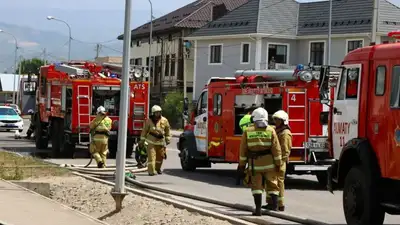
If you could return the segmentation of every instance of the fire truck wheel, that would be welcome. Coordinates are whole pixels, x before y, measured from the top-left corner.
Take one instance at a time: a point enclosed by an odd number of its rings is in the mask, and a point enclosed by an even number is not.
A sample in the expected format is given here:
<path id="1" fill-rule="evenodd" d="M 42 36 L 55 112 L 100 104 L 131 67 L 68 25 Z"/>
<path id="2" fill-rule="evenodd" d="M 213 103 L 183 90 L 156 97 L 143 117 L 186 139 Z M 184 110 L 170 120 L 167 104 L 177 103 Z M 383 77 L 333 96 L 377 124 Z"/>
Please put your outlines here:
<path id="1" fill-rule="evenodd" d="M 350 169 L 350 170 L 345 179 L 343 193 L 343 207 L 346 220 L 348 225 L 382 225 L 384 221 L 385 216 L 385 212 L 383 210 L 377 197 L 379 195 L 376 190 L 374 183 L 377 181 L 372 181 L 370 177 L 364 172 L 361 167 L 354 167 Z"/>
<path id="2" fill-rule="evenodd" d="M 317 172 L 316 175 L 318 181 L 321 186 L 325 188 L 327 186 L 328 176 L 327 172 L 325 171 L 321 172 Z"/>
<path id="3" fill-rule="evenodd" d="M 37 120 L 34 132 L 35 140 L 35 145 L 37 149 L 47 149 L 48 147 L 48 140 L 47 136 L 45 139 L 43 136 L 42 124 L 39 120 L 38 122 Z"/>
<path id="4" fill-rule="evenodd" d="M 62 120 L 54 119 L 51 124 L 51 131 L 52 153 L 52 157 L 56 158 L 61 156 L 61 152 L 64 138 L 63 126 L 63 122 Z"/>
<path id="5" fill-rule="evenodd" d="M 180 157 L 181 166 L 184 171 L 195 171 L 196 169 L 196 164 L 195 160 L 191 159 L 189 150 L 188 149 L 185 145 L 185 143 L 183 143 L 183 147 L 184 146 L 181 152 Z"/>

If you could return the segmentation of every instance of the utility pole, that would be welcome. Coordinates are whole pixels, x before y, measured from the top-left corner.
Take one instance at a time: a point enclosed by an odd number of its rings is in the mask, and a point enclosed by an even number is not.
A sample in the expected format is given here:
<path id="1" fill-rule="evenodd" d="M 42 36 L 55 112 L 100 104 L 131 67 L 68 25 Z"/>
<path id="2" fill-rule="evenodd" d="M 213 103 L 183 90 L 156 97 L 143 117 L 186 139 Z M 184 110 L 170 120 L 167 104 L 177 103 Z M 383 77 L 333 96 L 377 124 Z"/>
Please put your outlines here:
<path id="1" fill-rule="evenodd" d="M 47 65 L 47 54 L 46 56 L 47 52 L 46 54 L 46 48 L 44 48 L 43 51 L 43 61 L 44 65 Z"/>
<path id="2" fill-rule="evenodd" d="M 127 194 L 125 190 L 125 168 L 127 136 L 127 127 L 129 104 L 129 82 L 130 76 L 129 72 L 130 68 L 130 50 L 131 32 L 130 28 L 131 18 L 131 14 L 132 0 L 125 0 L 125 22 L 124 26 L 123 49 L 123 62 L 121 87 L 120 100 L 120 117 L 118 129 L 118 134 L 117 157 L 116 166 L 117 168 L 115 178 L 115 186 L 111 193 L 116 203 L 116 210 L 117 212 L 121 211 L 122 207 L 122 203 L 124 198 Z"/>
<path id="3" fill-rule="evenodd" d="M 20 76 L 21 78 L 22 70 L 22 63 L 23 57 L 24 56 L 20 55 L 19 67 L 18 76 L 18 82 L 17 86 L 18 88 L 16 89 L 17 93 L 16 98 L 16 104 L 21 108 L 20 102 L 19 99 L 20 95 L 21 81 Z"/>
<path id="4" fill-rule="evenodd" d="M 100 56 L 99 55 L 101 49 L 101 45 L 100 44 L 96 44 L 96 55 L 95 59 L 96 59 Z"/>
<path id="5" fill-rule="evenodd" d="M 375 46 L 376 42 L 377 30 L 378 14 L 379 0 L 374 0 L 373 3 L 374 3 L 373 10 L 372 28 L 371 35 L 371 44 L 374 44 Z"/>
<path id="6" fill-rule="evenodd" d="M 329 18 L 328 35 L 328 51 L 327 60 L 327 64 L 330 65 L 331 61 L 331 38 L 332 40 L 331 36 L 332 22 L 332 8 L 333 0 L 330 0 L 329 3 Z"/>

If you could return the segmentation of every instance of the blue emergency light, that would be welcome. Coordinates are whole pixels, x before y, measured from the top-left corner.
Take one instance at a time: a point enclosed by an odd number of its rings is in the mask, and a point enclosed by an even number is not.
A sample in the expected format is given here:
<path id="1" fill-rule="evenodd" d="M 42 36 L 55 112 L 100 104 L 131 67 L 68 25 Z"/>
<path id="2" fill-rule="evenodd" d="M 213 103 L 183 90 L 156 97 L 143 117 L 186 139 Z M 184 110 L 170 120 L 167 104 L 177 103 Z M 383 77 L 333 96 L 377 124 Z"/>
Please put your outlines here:
<path id="1" fill-rule="evenodd" d="M 304 70 L 304 65 L 302 64 L 298 64 L 296 68 L 296 70 L 300 71 Z"/>

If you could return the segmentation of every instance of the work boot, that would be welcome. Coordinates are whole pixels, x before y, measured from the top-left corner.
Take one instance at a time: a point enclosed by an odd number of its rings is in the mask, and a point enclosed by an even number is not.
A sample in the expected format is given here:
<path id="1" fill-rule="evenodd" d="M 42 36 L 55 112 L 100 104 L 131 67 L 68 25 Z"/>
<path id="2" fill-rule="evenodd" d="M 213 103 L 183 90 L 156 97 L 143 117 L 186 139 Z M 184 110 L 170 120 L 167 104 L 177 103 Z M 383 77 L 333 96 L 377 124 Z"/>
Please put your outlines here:
<path id="1" fill-rule="evenodd" d="M 155 176 L 157 174 L 151 173 L 149 173 L 149 176 Z"/>
<path id="2" fill-rule="evenodd" d="M 279 206 L 278 210 L 283 212 L 284 210 L 285 212 L 285 206 Z"/>
<path id="3" fill-rule="evenodd" d="M 255 194 L 253 195 L 255 206 L 255 213 L 254 211 L 252 215 L 255 216 L 261 216 L 262 214 L 261 210 L 262 200 L 262 194 Z"/>
<path id="4" fill-rule="evenodd" d="M 97 167 L 100 168 L 105 168 L 105 166 L 103 162 L 98 162 Z"/>
<path id="5" fill-rule="evenodd" d="M 159 170 L 157 170 L 158 175 L 159 174 L 162 174 L 162 172 L 160 168 Z"/>
<path id="6" fill-rule="evenodd" d="M 268 210 L 277 211 L 278 211 L 278 196 L 274 194 L 270 194 L 272 204 L 268 204 L 267 207 Z"/>
<path id="7" fill-rule="evenodd" d="M 267 203 L 267 204 L 262 206 L 262 209 L 268 209 L 269 206 L 270 208 L 271 203 L 271 199 L 269 198 L 268 197 L 266 201 Z"/>

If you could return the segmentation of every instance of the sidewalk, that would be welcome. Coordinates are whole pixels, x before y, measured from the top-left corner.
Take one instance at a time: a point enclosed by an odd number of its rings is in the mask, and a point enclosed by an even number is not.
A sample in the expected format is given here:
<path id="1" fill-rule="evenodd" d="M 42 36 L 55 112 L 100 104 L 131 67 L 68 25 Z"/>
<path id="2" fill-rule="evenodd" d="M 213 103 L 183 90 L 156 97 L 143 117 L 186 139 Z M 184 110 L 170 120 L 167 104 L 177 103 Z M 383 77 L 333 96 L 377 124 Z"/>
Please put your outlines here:
<path id="1" fill-rule="evenodd" d="M 78 225 L 104 225 L 107 223 L 104 223 L 58 203 L 45 197 L 14 184 L 0 179 L 0 224 L 9 225 L 71 225 L 69 224 Z"/>

